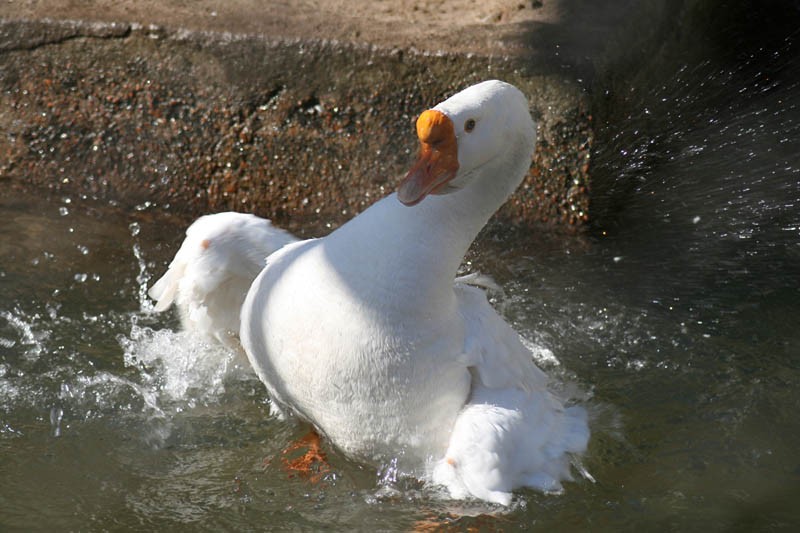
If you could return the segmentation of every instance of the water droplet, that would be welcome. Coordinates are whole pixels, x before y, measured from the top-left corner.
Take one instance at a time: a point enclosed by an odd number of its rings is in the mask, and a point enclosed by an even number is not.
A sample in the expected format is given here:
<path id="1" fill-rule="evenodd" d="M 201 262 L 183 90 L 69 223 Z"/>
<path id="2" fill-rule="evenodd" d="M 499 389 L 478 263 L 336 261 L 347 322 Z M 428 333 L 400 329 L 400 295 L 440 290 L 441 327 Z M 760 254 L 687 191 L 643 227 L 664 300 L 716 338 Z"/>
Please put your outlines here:
<path id="1" fill-rule="evenodd" d="M 63 409 L 59 407 L 52 407 L 50 413 L 50 421 L 53 428 L 53 437 L 61 437 L 61 424 L 63 417 Z"/>

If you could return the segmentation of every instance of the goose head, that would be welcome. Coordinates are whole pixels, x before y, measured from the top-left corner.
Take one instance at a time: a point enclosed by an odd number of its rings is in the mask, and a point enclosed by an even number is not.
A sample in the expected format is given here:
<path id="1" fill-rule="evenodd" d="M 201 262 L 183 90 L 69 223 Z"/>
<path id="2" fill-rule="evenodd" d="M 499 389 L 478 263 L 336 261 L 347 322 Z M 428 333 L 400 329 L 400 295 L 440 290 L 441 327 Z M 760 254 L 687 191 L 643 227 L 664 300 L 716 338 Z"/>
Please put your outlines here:
<path id="1" fill-rule="evenodd" d="M 504 180 L 508 195 L 518 186 L 529 167 L 535 144 L 535 124 L 530 115 L 527 98 L 514 86 L 498 80 L 490 80 L 471 86 L 421 114 L 415 124 L 420 144 L 419 158 L 397 189 L 398 199 L 407 206 L 413 206 L 429 195 L 446 195 L 469 187 L 476 182 L 486 180 Z"/>

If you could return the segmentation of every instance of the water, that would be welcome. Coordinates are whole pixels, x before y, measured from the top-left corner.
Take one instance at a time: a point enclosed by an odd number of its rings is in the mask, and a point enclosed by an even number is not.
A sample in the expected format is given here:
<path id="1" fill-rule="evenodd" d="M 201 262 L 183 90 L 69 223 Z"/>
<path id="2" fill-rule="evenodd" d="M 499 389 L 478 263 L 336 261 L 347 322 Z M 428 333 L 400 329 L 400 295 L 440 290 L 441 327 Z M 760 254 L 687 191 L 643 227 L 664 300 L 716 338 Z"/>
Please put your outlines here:
<path id="1" fill-rule="evenodd" d="M 640 92 L 624 97 L 625 116 L 616 117 L 601 134 L 596 166 L 598 223 L 586 238 L 564 238 L 493 226 L 482 234 L 465 267 L 493 275 L 505 290 L 495 300 L 504 315 L 537 349 L 543 365 L 581 396 L 593 416 L 593 437 L 584 463 L 596 481 L 569 482 L 562 497 L 521 490 L 509 511 L 474 503 L 448 502 L 430 488 L 348 461 L 328 446 L 332 471 L 318 483 L 290 477 L 279 467 L 283 448 L 306 429 L 272 417 L 263 386 L 235 355 L 184 336 L 174 315 L 156 316 L 143 291 L 164 269 L 181 240 L 182 223 L 147 206 L 128 214 L 82 198 L 0 198 L 0 480 L 0 530 L 200 530 L 259 529 L 406 530 L 436 525 L 493 530 L 792 530 L 800 524 L 800 416 L 800 91 L 796 64 L 786 60 L 787 44 L 775 54 L 745 57 L 733 67 L 705 60 L 676 64 L 669 75 L 643 81 Z"/>

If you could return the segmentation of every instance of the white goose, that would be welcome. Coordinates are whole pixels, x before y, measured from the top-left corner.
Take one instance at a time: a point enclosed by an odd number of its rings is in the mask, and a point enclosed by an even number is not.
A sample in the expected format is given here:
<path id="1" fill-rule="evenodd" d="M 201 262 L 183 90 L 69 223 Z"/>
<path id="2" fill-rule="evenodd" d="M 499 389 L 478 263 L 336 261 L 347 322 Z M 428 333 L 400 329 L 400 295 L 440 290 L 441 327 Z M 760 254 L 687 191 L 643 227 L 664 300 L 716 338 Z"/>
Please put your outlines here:
<path id="1" fill-rule="evenodd" d="M 460 92 L 419 116 L 416 129 L 421 143 L 420 158 L 398 189 L 326 237 L 287 244 L 272 254 L 250 287 L 241 310 L 240 339 L 250 361 L 275 403 L 309 422 L 349 456 L 369 461 L 396 460 L 401 470 L 445 486 L 453 498 L 475 497 L 508 506 L 515 488 L 526 486 L 556 492 L 570 476 L 570 455 L 585 452 L 589 435 L 584 409 L 566 406 L 548 390 L 548 381 L 514 331 L 489 304 L 482 290 L 453 280 L 464 255 L 477 233 L 520 183 L 530 166 L 536 133 L 525 96 L 510 84 L 489 80 Z M 234 247 L 245 253 L 244 240 Z"/>

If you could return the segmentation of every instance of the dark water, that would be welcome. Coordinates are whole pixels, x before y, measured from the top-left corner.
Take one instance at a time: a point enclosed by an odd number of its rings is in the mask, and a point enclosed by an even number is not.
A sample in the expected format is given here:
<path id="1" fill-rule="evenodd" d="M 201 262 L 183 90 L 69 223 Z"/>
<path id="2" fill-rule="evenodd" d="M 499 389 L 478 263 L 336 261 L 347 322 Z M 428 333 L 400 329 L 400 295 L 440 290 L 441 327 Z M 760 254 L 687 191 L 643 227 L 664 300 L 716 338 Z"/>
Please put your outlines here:
<path id="1" fill-rule="evenodd" d="M 522 491 L 510 510 L 444 501 L 435 491 L 350 462 L 328 449 L 334 472 L 318 483 L 288 477 L 279 466 L 282 449 L 306 430 L 270 416 L 263 386 L 234 356 L 181 335 L 174 316 L 154 316 L 143 291 L 176 251 L 184 228 L 148 207 L 128 214 L 78 198 L 3 197 L 0 201 L 0 503 L 0 530 L 254 530 L 408 530 L 432 524 L 500 530 L 780 530 L 800 527 L 800 155 L 800 72 L 792 34 L 767 47 L 748 46 L 740 56 L 674 58 L 668 73 L 644 73 L 630 94 L 607 96 L 622 113 L 600 130 L 595 169 L 598 221 L 587 238 L 559 238 L 495 226 L 481 236 L 466 266 L 493 275 L 506 291 L 496 301 L 505 316 L 531 342 L 544 366 L 575 390 L 593 413 L 593 437 L 584 463 L 596 480 L 569 483 L 562 497 Z"/>

